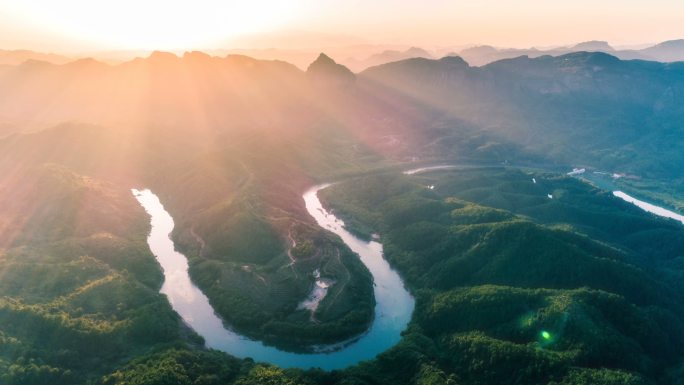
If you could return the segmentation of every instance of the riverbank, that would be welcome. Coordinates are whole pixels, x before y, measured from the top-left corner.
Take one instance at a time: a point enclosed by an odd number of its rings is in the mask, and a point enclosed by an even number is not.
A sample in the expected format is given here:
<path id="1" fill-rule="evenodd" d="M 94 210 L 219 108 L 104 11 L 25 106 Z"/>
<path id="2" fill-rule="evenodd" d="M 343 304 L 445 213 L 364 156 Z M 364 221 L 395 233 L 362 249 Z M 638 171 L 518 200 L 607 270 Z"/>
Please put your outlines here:
<path id="1" fill-rule="evenodd" d="M 368 331 L 359 338 L 333 352 L 319 346 L 326 353 L 294 353 L 285 351 L 248 338 L 224 327 L 224 323 L 216 314 L 205 294 L 192 283 L 188 274 L 187 258 L 175 250 L 169 235 L 173 229 L 173 220 L 156 196 L 149 190 L 132 190 L 135 196 L 151 217 L 152 230 L 148 238 L 148 244 L 162 266 L 165 278 L 161 291 L 167 295 L 172 306 L 189 326 L 205 339 L 207 347 L 223 351 L 239 358 L 252 358 L 257 361 L 267 362 L 283 367 L 338 369 L 350 366 L 364 360 L 372 359 L 398 342 L 411 317 L 415 303 L 412 296 L 406 290 L 399 276 L 382 257 L 382 244 L 375 242 L 366 242 L 355 237 L 344 229 L 344 223 L 325 210 L 317 196 L 318 191 L 326 187 L 325 185 L 312 188 L 303 195 L 307 210 L 320 226 L 338 235 L 349 248 L 358 254 L 361 260 L 368 268 L 375 280 L 374 291 L 376 303 L 374 320 Z"/>

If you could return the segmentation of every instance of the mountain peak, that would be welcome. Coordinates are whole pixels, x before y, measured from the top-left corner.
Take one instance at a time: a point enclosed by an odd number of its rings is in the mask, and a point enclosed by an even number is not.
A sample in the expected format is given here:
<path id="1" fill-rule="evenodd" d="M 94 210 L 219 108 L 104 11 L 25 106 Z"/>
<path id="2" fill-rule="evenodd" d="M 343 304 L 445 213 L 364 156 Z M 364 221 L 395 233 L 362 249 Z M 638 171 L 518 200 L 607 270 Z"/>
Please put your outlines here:
<path id="1" fill-rule="evenodd" d="M 411 47 L 404 52 L 405 55 L 407 55 L 415 57 L 424 57 L 428 58 L 431 57 L 430 53 L 423 49 L 424 48 L 417 47 L 413 46 L 415 47 Z"/>
<path id="2" fill-rule="evenodd" d="M 21 63 L 22 68 L 23 67 L 47 67 L 52 66 L 52 63 L 42 60 L 35 59 L 31 58 L 32 59 L 28 59 Z"/>
<path id="3" fill-rule="evenodd" d="M 148 60 L 155 61 L 174 61 L 178 59 L 178 56 L 170 52 L 162 51 L 153 51 L 148 58 Z"/>
<path id="4" fill-rule="evenodd" d="M 104 68 L 108 67 L 108 65 L 93 58 L 83 58 L 65 64 L 62 66 L 79 70 L 91 69 L 100 68 Z"/>
<path id="5" fill-rule="evenodd" d="M 573 50 L 582 51 L 601 51 L 607 52 L 615 50 L 610 46 L 608 42 L 604 41 L 593 40 L 591 41 L 582 42 L 577 44 L 572 47 Z"/>
<path id="6" fill-rule="evenodd" d="M 309 69 L 313 66 L 332 65 L 336 65 L 337 63 L 331 58 L 327 55 L 325 53 L 321 52 L 315 61 L 310 64 Z"/>
<path id="7" fill-rule="evenodd" d="M 319 84 L 338 86 L 353 83 L 355 80 L 355 74 L 343 65 L 337 63 L 331 58 L 324 53 L 320 53 L 317 59 L 308 66 L 306 73 L 315 82 Z"/>
<path id="8" fill-rule="evenodd" d="M 612 64 L 621 62 L 621 60 L 615 56 L 604 52 L 583 52 L 579 53 L 571 53 L 560 57 L 570 58 L 575 57 L 584 59 L 588 63 L 596 65 L 597 64 Z"/>
<path id="9" fill-rule="evenodd" d="M 207 60 L 212 59 L 210 55 L 204 52 L 200 51 L 191 51 L 187 52 L 184 52 L 183 57 L 183 59 L 198 60 Z"/>
<path id="10" fill-rule="evenodd" d="M 640 51 L 645 54 L 650 58 L 658 61 L 667 62 L 684 61 L 684 39 L 680 39 L 676 40 L 668 40 Z"/>
<path id="11" fill-rule="evenodd" d="M 662 42 L 654 46 L 655 47 L 681 48 L 684 47 L 684 39 L 678 39 L 674 40 L 670 40 Z"/>
<path id="12" fill-rule="evenodd" d="M 468 48 L 461 50 L 461 54 L 489 54 L 498 52 L 498 49 L 492 46 L 488 45 L 479 45 L 481 46 L 476 46 Z"/>
<path id="13" fill-rule="evenodd" d="M 457 55 L 448 55 L 443 57 L 438 61 L 440 62 L 455 67 L 469 67 L 469 64 L 461 57 Z"/>

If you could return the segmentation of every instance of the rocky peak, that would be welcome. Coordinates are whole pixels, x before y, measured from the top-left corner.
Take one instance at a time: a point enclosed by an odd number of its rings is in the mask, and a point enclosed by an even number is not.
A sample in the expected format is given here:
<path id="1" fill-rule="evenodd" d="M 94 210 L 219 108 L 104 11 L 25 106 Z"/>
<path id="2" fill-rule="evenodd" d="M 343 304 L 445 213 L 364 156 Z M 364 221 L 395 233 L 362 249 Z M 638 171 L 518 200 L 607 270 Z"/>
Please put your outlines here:
<path id="1" fill-rule="evenodd" d="M 353 83 L 356 77 L 353 72 L 343 65 L 337 63 L 331 58 L 322 52 L 315 61 L 310 64 L 306 72 L 310 79 L 318 84 L 330 86 L 336 86 L 347 85 Z"/>

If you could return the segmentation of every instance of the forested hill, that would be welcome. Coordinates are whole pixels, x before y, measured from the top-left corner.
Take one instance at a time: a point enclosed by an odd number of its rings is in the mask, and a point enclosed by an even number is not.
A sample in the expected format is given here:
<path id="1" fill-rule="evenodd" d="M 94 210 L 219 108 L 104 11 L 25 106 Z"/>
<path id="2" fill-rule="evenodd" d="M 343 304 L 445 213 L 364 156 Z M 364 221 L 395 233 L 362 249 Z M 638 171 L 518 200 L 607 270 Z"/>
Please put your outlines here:
<path id="1" fill-rule="evenodd" d="M 385 94 L 400 94 L 427 108 L 434 108 L 435 121 L 456 119 L 472 124 L 487 132 L 493 133 L 527 149 L 567 163 L 638 174 L 643 177 L 664 178 L 682 178 L 682 168 L 671 166 L 682 162 L 678 149 L 682 145 L 684 114 L 680 101 L 684 92 L 684 63 L 660 63 L 635 60 L 623 61 L 604 53 L 579 52 L 556 57 L 546 56 L 532 59 L 525 57 L 503 60 L 481 67 L 469 67 L 461 58 L 447 57 L 439 60 L 413 59 L 378 66 L 364 71 L 359 78 Z"/>
<path id="2" fill-rule="evenodd" d="M 11 384 L 72 383 L 165 383 L 278 383 L 335 384 L 511 383 L 674 382 L 681 369 L 681 229 L 615 203 L 608 195 L 562 179 L 509 175 L 443 176 L 448 179 L 386 177 L 386 170 L 434 162 L 555 167 L 589 166 L 630 175 L 632 181 L 667 183 L 672 190 L 656 189 L 674 200 L 682 190 L 682 65 L 620 60 L 606 54 L 577 53 L 564 56 L 508 59 L 475 69 L 457 57 L 403 60 L 354 74 L 324 54 L 305 72 L 285 62 L 255 60 L 244 56 L 214 57 L 198 52 L 178 56 L 160 52 L 116 66 L 87 59 L 61 65 L 32 61 L 0 68 L 0 309 L 0 382 Z M 315 225 L 300 196 L 311 184 L 349 179 L 330 193 L 329 204 L 348 216 L 349 224 L 377 231 L 387 242 L 387 256 L 418 297 L 418 311 L 401 345 L 371 362 L 335 373 L 286 371 L 202 350 L 196 336 L 185 328 L 158 291 L 162 275 L 146 247 L 147 218 L 130 193 L 130 188 L 152 188 L 176 222 L 172 239 L 189 260 L 191 278 L 207 295 L 214 309 L 238 332 L 295 351 L 360 335 L 373 319 L 372 279 L 365 268 L 340 240 Z M 297 305 L 310 291 L 316 269 L 338 284 L 313 316 Z M 566 314 L 572 317 L 567 337 L 547 349 L 539 339 L 541 328 L 555 335 Z M 515 322 L 494 311 L 514 303 Z M 520 330 L 518 321 L 531 324 Z"/>
<path id="3" fill-rule="evenodd" d="M 87 59 L 61 65 L 34 61 L 0 68 L 0 130 L 6 133 L 47 128 L 63 122 L 78 122 L 119 127 L 164 127 L 213 142 L 217 133 L 274 132 L 288 136 L 330 119 L 377 151 L 401 159 L 447 157 L 513 160 L 524 153 L 564 164 L 591 166 L 611 171 L 632 173 L 645 178 L 672 178 L 681 184 L 682 169 L 670 165 L 680 163 L 681 131 L 684 113 L 680 102 L 684 89 L 684 64 L 625 60 L 600 52 L 576 52 L 560 56 L 522 57 L 502 60 L 480 67 L 471 67 L 459 56 L 439 59 L 413 58 L 373 67 L 355 75 L 323 54 L 306 72 L 284 62 L 258 60 L 243 56 L 213 57 L 196 51 L 180 56 L 159 52 L 114 66 Z M 332 87 L 320 87 L 324 83 L 336 84 Z"/>
<path id="4" fill-rule="evenodd" d="M 678 222 L 658 218 L 573 178 L 499 168 L 440 171 L 410 177 L 393 174 L 356 179 L 323 192 L 326 202 L 359 233 L 380 232 L 388 260 L 397 267 L 417 296 L 417 310 L 404 342 L 375 362 L 349 373 L 367 375 L 371 383 L 403 383 L 523 384 L 538 383 L 559 384 L 678 384 L 684 350 L 684 336 L 680 328 L 684 318 L 681 258 L 684 247 L 684 231 Z M 412 367 L 401 372 L 407 376 L 397 375 L 398 367 Z"/>

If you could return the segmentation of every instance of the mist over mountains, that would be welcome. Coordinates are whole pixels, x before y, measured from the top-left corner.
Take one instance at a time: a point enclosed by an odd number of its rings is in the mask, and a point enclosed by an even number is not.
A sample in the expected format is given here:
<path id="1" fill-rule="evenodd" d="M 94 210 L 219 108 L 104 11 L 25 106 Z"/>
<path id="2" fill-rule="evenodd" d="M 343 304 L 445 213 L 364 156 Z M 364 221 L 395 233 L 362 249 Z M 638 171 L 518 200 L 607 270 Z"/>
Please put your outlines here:
<path id="1" fill-rule="evenodd" d="M 676 379 L 681 362 L 681 232 L 680 224 L 656 218 L 580 181 L 550 171 L 566 172 L 573 166 L 630 176 L 649 191 L 676 200 L 684 191 L 684 106 L 684 63 L 623 59 L 602 51 L 508 58 L 475 67 L 459 55 L 433 59 L 426 50 L 392 50 L 372 57 L 363 71 L 353 71 L 329 53 L 319 53 L 303 68 L 284 61 L 255 59 L 244 55 L 213 56 L 199 51 L 177 55 L 163 51 L 114 65 L 87 58 L 60 64 L 36 60 L 0 66 L 0 275 L 1 338 L 14 346 L 0 354 L 0 366 L 16 384 L 30 377 L 49 382 L 124 384 L 127 377 L 194 378 L 221 372 L 221 380 L 272 378 L 304 378 L 303 383 L 342 385 L 350 379 L 372 383 L 424 384 L 427 379 L 465 379 L 466 383 L 530 383 L 557 380 L 569 384 L 649 383 L 645 379 Z M 354 232 L 369 238 L 381 233 L 389 261 L 403 275 L 416 299 L 416 313 L 400 344 L 373 361 L 335 373 L 288 371 L 203 350 L 201 340 L 183 325 L 159 290 L 163 276 L 145 244 L 146 218 L 129 193 L 132 186 L 154 189 L 174 219 L 173 244 L 187 256 L 190 276 L 222 318 L 241 334 L 298 352 L 311 344 L 343 341 L 363 333 L 373 320 L 373 277 L 341 241 L 316 225 L 305 209 L 301 193 L 316 183 L 343 180 L 324 197 Z M 336 283 L 315 318 L 297 306 L 313 284 L 314 271 Z M 474 168 L 408 178 L 396 170 L 435 162 L 463 164 Z M 604 42 L 589 42 L 578 48 L 608 50 Z M 495 370 L 472 364 L 493 359 Z M 539 330 L 559 336 L 558 343 L 547 340 Z M 175 362 L 169 375 L 163 362 Z M 26 331 L 27 318 L 35 328 Z"/>
<path id="2" fill-rule="evenodd" d="M 61 65 L 35 61 L 0 68 L 0 125 L 5 135 L 20 131 L 34 131 L 69 121 L 117 127 L 166 127 L 188 132 L 193 140 L 212 140 L 217 135 L 252 131 L 288 136 L 306 132 L 322 120 L 335 118 L 348 134 L 387 154 L 404 159 L 429 157 L 486 158 L 496 154 L 496 162 L 513 159 L 523 152 L 547 161 L 587 165 L 651 176 L 682 177 L 680 169 L 666 166 L 678 158 L 683 110 L 678 102 L 684 86 L 684 64 L 626 60 L 604 53 L 579 52 L 558 56 L 520 57 L 475 67 L 456 56 L 439 59 L 413 58 L 376 66 L 355 74 L 323 53 L 305 72 L 286 62 L 258 60 L 238 55 L 215 57 L 194 51 L 180 56 L 156 51 L 151 55 L 112 66 L 88 58 Z M 651 157 L 650 149 L 659 153 Z"/>
<path id="3" fill-rule="evenodd" d="M 0 385 L 684 385 L 684 22 L 684 4 L 669 0 L 645 2 L 545 1 L 217 1 L 167 2 L 126 0 L 113 2 L 36 0 L 0 2 Z"/>
<path id="4" fill-rule="evenodd" d="M 316 59 L 320 52 L 324 52 L 355 72 L 360 72 L 370 67 L 391 62 L 412 58 L 438 58 L 446 56 L 462 56 L 471 66 L 480 66 L 499 60 L 522 56 L 537 57 L 546 55 L 557 56 L 575 52 L 604 52 L 625 60 L 641 60 L 667 62 L 684 61 L 684 40 L 680 39 L 670 40 L 649 46 L 638 48 L 615 48 L 605 41 L 597 40 L 586 41 L 572 45 L 547 48 L 517 48 L 497 47 L 490 45 L 476 45 L 453 47 L 435 47 L 427 49 L 415 46 L 361 43 L 343 39 L 336 45 L 324 45 L 325 39 L 318 39 L 301 48 L 293 43 L 275 48 L 269 48 L 268 41 L 262 41 L 253 48 L 212 49 L 203 51 L 212 56 L 243 55 L 262 60 L 281 60 L 295 65 L 303 70 Z M 76 60 L 84 55 L 63 55 L 26 50 L 0 50 L 0 65 L 16 65 L 28 60 L 44 61 L 55 64 L 63 64 Z M 132 58 L 150 56 L 148 51 L 107 51 L 86 55 L 111 64 L 122 63 Z"/>
<path id="5" fill-rule="evenodd" d="M 486 45 L 469 48 L 460 51 L 459 54 L 472 65 L 478 66 L 483 65 L 499 60 L 513 58 L 521 56 L 536 57 L 547 55 L 556 56 L 562 55 L 574 52 L 601 52 L 610 54 L 624 60 L 640 60 L 666 62 L 684 61 L 684 40 L 670 40 L 646 48 L 638 49 L 617 49 L 612 47 L 608 42 L 602 41 L 589 41 L 576 44 L 572 46 L 547 49 L 538 49 L 534 48 L 528 49 L 498 48 Z"/>

